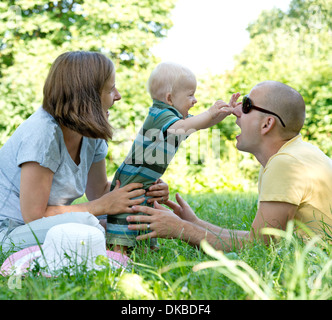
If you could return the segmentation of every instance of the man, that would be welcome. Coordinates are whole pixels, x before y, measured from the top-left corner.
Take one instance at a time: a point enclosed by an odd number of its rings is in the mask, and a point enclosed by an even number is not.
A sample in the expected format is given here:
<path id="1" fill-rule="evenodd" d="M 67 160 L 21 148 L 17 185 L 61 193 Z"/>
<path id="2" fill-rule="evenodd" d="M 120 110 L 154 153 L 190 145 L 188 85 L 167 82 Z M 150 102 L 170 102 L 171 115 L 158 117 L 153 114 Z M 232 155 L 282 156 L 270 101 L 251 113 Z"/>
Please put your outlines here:
<path id="1" fill-rule="evenodd" d="M 300 132 L 305 120 L 305 104 L 302 97 L 297 91 L 286 85 L 275 81 L 266 81 L 254 86 L 249 95 L 244 96 L 242 104 L 234 108 L 233 114 L 237 117 L 236 123 L 241 129 L 241 134 L 236 137 L 238 150 L 252 153 L 262 166 L 259 177 L 258 186 L 259 197 L 258 202 L 258 209 L 250 231 L 228 230 L 198 219 L 188 204 L 177 194 L 176 199 L 179 204 L 169 201 L 165 202 L 175 213 L 155 203 L 155 209 L 146 207 L 136 206 L 134 210 L 148 214 L 148 216 L 128 216 L 128 222 L 139 222 L 143 224 L 131 225 L 130 229 L 141 230 L 151 229 L 151 233 L 137 237 L 143 239 L 150 237 L 173 238 L 179 238 L 193 245 L 199 245 L 201 240 L 205 239 L 217 249 L 230 250 L 235 246 L 241 247 L 244 242 L 251 241 L 256 237 L 262 237 L 268 243 L 268 237 L 261 236 L 261 229 L 265 227 L 277 228 L 285 230 L 288 221 L 295 219 L 300 221 L 315 233 L 328 232 L 331 236 L 332 224 L 332 160 L 316 147 L 303 141 Z"/>

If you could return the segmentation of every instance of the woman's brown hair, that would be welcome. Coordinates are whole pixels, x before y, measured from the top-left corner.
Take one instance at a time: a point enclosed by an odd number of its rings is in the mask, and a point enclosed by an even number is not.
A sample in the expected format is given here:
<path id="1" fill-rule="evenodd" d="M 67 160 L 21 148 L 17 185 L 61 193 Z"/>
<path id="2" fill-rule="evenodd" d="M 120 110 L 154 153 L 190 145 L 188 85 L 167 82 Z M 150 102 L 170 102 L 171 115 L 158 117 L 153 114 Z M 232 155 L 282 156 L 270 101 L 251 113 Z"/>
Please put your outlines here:
<path id="1" fill-rule="evenodd" d="M 112 128 L 102 107 L 101 102 L 101 93 L 105 83 L 115 71 L 112 61 L 102 54 L 95 52 L 76 51 L 62 54 L 56 59 L 52 65 L 44 85 L 44 89 L 43 108 L 54 117 L 59 124 L 66 127 L 87 137 L 104 139 L 107 140 L 112 138 Z"/>

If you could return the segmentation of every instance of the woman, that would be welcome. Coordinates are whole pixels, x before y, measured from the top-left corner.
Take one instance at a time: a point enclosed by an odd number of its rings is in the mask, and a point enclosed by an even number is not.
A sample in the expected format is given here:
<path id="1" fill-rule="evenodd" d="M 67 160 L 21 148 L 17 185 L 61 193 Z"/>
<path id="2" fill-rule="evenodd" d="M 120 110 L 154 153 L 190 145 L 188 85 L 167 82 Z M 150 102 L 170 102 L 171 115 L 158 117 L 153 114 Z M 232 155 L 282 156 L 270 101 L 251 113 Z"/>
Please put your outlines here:
<path id="1" fill-rule="evenodd" d="M 77 222 L 101 227 L 97 217 L 125 212 L 132 213 L 131 206 L 141 204 L 145 198 L 130 200 L 145 193 L 140 183 L 134 183 L 121 188 L 119 182 L 113 191 L 109 192 L 111 183 L 107 180 L 105 159 L 108 147 L 106 141 L 112 138 L 112 128 L 108 121 L 108 109 L 122 97 L 115 86 L 115 71 L 113 62 L 99 52 L 67 52 L 59 56 L 52 65 L 44 86 L 43 105 L 29 118 L 19 126 L 0 151 L 0 238 L 3 252 L 13 247 L 22 248 L 43 243 L 47 231 L 54 225 L 69 222 Z M 168 186 L 160 180 L 145 194 L 160 200 L 168 200 Z M 70 204 L 85 193 L 89 201 L 81 204 Z"/>

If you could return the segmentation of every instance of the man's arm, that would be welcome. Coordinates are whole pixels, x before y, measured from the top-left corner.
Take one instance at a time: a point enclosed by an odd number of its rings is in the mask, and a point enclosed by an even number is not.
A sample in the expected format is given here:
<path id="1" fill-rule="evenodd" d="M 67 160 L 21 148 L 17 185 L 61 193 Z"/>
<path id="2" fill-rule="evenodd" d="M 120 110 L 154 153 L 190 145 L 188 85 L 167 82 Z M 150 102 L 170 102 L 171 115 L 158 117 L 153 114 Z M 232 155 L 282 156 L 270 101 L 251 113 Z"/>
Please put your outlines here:
<path id="1" fill-rule="evenodd" d="M 240 230 L 223 229 L 217 226 L 211 224 L 204 221 L 202 225 L 187 226 L 183 234 L 182 240 L 186 241 L 191 245 L 199 247 L 201 240 L 205 239 L 211 246 L 218 250 L 226 251 L 226 252 L 243 247 L 244 243 L 250 241 L 250 231 Z"/>
<path id="2" fill-rule="evenodd" d="M 251 238 L 258 237 L 263 239 L 265 243 L 269 243 L 269 236 L 263 236 L 260 231 L 261 229 L 266 227 L 280 229 L 285 230 L 288 221 L 294 219 L 298 206 L 288 203 L 284 202 L 268 201 L 261 201 L 254 220 L 252 224 L 251 233 Z"/>
<path id="3" fill-rule="evenodd" d="M 135 212 L 142 212 L 148 215 L 144 216 L 131 216 L 127 217 L 127 222 L 139 222 L 142 224 L 131 224 L 127 227 L 132 230 L 147 230 L 147 224 L 150 224 L 150 228 L 151 232 L 137 237 L 137 240 L 142 240 L 155 237 L 172 239 L 173 238 L 177 238 L 199 248 L 201 240 L 206 239 L 214 248 L 226 251 L 229 251 L 236 247 L 241 247 L 244 241 L 248 241 L 249 237 L 249 231 L 243 231 L 223 229 L 216 226 L 215 225 L 213 231 L 211 227 L 202 226 L 186 220 L 182 219 L 172 211 L 162 206 L 155 202 L 155 208 L 152 208 L 144 206 L 136 206 L 132 208 Z"/>
<path id="4" fill-rule="evenodd" d="M 267 235 L 262 235 L 260 230 L 266 227 L 286 230 L 287 222 L 293 219 L 296 213 L 297 206 L 289 203 L 272 201 L 270 202 L 265 201 L 261 202 L 251 227 L 251 232 L 247 231 L 223 229 L 205 221 L 199 219 L 197 223 L 200 226 L 208 230 L 213 234 L 218 235 L 224 244 L 228 244 L 230 247 L 234 247 L 242 246 L 242 240 L 251 241 L 255 238 L 262 238 L 266 244 L 269 243 L 270 237 Z M 210 242 L 207 237 L 208 242 L 213 245 L 211 241 Z"/>
<path id="5" fill-rule="evenodd" d="M 252 225 L 251 231 L 225 229 L 211 224 L 202 220 L 198 219 L 188 204 L 182 198 L 177 195 L 177 199 L 180 205 L 168 201 L 167 203 L 175 211 L 173 212 L 156 203 L 154 208 L 139 206 L 133 207 L 134 212 L 142 212 L 148 214 L 145 216 L 130 216 L 126 218 L 130 222 L 139 222 L 143 224 L 131 224 L 128 229 L 137 230 L 147 230 L 147 224 L 150 224 L 150 228 L 151 232 L 137 237 L 137 240 L 141 240 L 154 237 L 167 238 L 178 238 L 194 246 L 199 246 L 201 241 L 205 239 L 216 249 L 226 251 L 230 251 L 236 248 L 241 248 L 245 242 L 251 241 L 257 237 L 262 237 L 267 244 L 269 240 L 269 236 L 262 236 L 260 232 L 262 228 L 269 227 L 281 229 L 285 229 L 288 221 L 294 218 L 296 212 L 297 206 L 288 203 L 276 202 L 261 202 Z"/>
<path id="6" fill-rule="evenodd" d="M 224 229 L 220 227 L 198 218 L 187 202 L 176 192 L 176 199 L 177 203 L 170 200 L 164 203 L 173 210 L 173 212 L 177 215 L 183 220 L 190 222 L 195 225 L 202 228 L 205 232 L 204 234 L 206 238 L 209 238 L 209 243 L 215 247 L 219 249 L 219 244 L 223 243 L 223 249 L 227 251 L 226 246 L 231 247 L 231 245 L 238 244 L 242 242 L 242 240 L 249 238 L 249 231 L 232 230 Z M 192 244 L 198 246 L 202 238 L 196 240 L 196 243 L 193 243 L 196 237 L 191 237 Z M 236 237 L 237 239 L 236 244 L 234 241 Z M 191 229 L 188 225 L 186 229 Z M 198 233 L 194 234 L 198 236 Z M 206 232 L 208 229 L 209 233 Z"/>

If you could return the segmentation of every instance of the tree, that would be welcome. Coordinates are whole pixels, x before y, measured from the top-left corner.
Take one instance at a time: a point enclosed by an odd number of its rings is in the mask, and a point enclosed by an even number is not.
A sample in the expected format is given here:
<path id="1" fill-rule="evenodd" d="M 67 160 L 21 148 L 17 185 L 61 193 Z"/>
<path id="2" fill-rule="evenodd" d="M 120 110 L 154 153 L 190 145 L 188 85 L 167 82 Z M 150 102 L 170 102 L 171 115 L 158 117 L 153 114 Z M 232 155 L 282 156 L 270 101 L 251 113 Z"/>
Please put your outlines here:
<path id="1" fill-rule="evenodd" d="M 58 0 L 6 0 L 0 2 L 0 80 L 0 146 L 4 143 L 17 126 L 40 106 L 42 99 L 42 88 L 50 65 L 58 55 L 66 51 L 77 50 L 88 50 L 101 52 L 110 57 L 117 67 L 117 79 L 119 90 L 127 88 L 121 92 L 123 97 L 120 111 L 114 112 L 115 127 L 128 125 L 128 121 L 136 117 L 149 102 L 146 98 L 145 84 L 148 72 L 155 59 L 150 52 L 150 48 L 161 38 L 165 36 L 172 24 L 170 18 L 170 11 L 174 6 L 175 0 L 120 0 Z"/>

